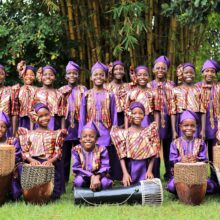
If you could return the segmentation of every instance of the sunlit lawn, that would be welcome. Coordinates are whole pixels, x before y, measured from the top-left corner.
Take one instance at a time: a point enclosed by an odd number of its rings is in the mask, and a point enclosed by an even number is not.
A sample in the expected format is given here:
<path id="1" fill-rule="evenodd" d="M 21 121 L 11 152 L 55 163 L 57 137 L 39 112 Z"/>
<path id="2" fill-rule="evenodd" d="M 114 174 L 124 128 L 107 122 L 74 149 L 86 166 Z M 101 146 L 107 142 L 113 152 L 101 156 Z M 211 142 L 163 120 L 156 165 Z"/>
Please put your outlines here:
<path id="1" fill-rule="evenodd" d="M 79 220 L 86 219 L 90 220 L 113 219 L 115 220 L 120 219 L 136 220 L 155 219 L 173 219 L 177 220 L 182 219 L 188 219 L 192 220 L 197 219 L 220 219 L 220 194 L 212 196 L 206 196 L 204 203 L 199 206 L 189 206 L 181 204 L 175 197 L 164 191 L 164 203 L 159 207 L 153 207 L 137 205 L 124 205 L 120 206 L 114 205 L 103 205 L 95 207 L 89 206 L 74 206 L 72 194 L 71 189 L 72 183 L 69 183 L 67 189 L 67 193 L 63 195 L 61 199 L 57 202 L 42 206 L 30 205 L 26 205 L 25 202 L 21 201 L 14 203 L 7 203 L 0 208 L 0 220 L 13 220 L 28 219 L 30 220 L 35 219 L 39 220 L 52 219 L 50 220 L 65 219 L 75 219 Z"/>

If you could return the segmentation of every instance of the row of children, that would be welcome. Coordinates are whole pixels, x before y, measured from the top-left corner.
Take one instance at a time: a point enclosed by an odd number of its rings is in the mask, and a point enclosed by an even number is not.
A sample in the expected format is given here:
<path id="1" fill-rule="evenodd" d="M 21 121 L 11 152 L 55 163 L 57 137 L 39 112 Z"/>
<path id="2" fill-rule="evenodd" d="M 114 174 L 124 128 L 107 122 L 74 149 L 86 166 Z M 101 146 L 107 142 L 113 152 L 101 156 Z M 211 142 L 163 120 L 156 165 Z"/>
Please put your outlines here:
<path id="1" fill-rule="evenodd" d="M 172 171 L 173 164 L 179 161 L 186 162 L 194 162 L 200 160 L 207 160 L 205 141 L 208 145 L 208 152 L 209 160 L 212 160 L 212 148 L 216 143 L 216 133 L 218 138 L 217 125 L 220 108 L 219 103 L 219 84 L 215 82 L 215 76 L 219 69 L 218 63 L 213 60 L 207 60 L 202 67 L 203 81 L 194 85 L 195 69 L 194 64 L 186 63 L 181 66 L 180 71 L 181 84 L 175 88 L 174 83 L 166 79 L 166 76 L 170 63 L 166 56 L 160 56 L 155 60 L 153 71 L 156 80 L 149 82 L 149 72 L 147 66 L 138 66 L 134 71 L 131 83 L 126 83 L 122 80 L 125 74 L 124 64 L 120 61 L 113 62 L 112 71 L 113 80 L 105 84 L 109 68 L 101 62 L 94 64 L 91 70 L 91 79 L 93 83 L 93 88 L 88 90 L 83 86 L 77 84 L 80 73 L 80 67 L 71 60 L 66 67 L 66 79 L 69 84 L 59 89 L 52 87 L 56 77 L 56 70 L 50 66 L 38 69 L 36 77 L 44 86 L 38 88 L 34 86 L 35 72 L 34 68 L 22 62 L 18 65 L 19 76 L 24 82 L 23 86 L 17 85 L 10 87 L 4 87 L 5 74 L 4 67 L 0 64 L 0 109 L 5 118 L 12 123 L 11 127 L 2 119 L 4 126 L 0 140 L 1 144 L 7 142 L 12 139 L 21 145 L 22 160 L 35 165 L 40 164 L 54 164 L 56 171 L 54 198 L 58 198 L 65 189 L 65 184 L 69 179 L 71 152 L 72 148 L 74 180 L 74 186 L 89 186 L 93 190 L 110 187 L 113 180 L 122 180 L 123 185 L 127 186 L 147 178 L 160 177 L 160 162 L 159 151 L 162 143 L 166 172 L 164 176 L 168 183 L 168 190 L 175 193 Z M 213 171 L 208 186 L 208 192 L 214 192 L 217 188 L 216 177 Z M 8 138 L 18 133 L 19 141 L 14 138 Z"/>

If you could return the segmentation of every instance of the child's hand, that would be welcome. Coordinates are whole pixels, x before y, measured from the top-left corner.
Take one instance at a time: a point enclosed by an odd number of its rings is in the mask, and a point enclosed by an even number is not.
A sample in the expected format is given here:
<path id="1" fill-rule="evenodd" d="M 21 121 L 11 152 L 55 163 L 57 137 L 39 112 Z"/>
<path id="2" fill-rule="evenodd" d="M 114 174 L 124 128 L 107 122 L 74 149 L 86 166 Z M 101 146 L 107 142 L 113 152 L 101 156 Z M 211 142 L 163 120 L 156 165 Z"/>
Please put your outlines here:
<path id="1" fill-rule="evenodd" d="M 178 138 L 178 135 L 176 131 L 174 131 L 172 135 L 172 139 L 174 140 Z"/>
<path id="2" fill-rule="evenodd" d="M 30 164 L 32 166 L 37 166 L 42 164 L 38 161 L 34 159 L 31 159 Z"/>
<path id="3" fill-rule="evenodd" d="M 145 179 L 153 179 L 154 177 L 153 173 L 151 172 L 153 171 L 147 171 L 146 176 L 145 174 Z"/>
<path id="4" fill-rule="evenodd" d="M 53 164 L 49 161 L 45 161 L 41 164 L 44 166 L 52 166 Z"/>
<path id="5" fill-rule="evenodd" d="M 127 172 L 126 174 L 123 174 L 123 179 L 122 180 L 123 186 L 128 187 L 126 186 L 130 186 L 130 184 L 132 181 L 130 176 Z"/>
<path id="6" fill-rule="evenodd" d="M 96 190 L 101 188 L 101 186 L 100 175 L 93 175 L 91 178 L 90 188 L 92 191 L 96 191 Z"/>
<path id="7" fill-rule="evenodd" d="M 200 133 L 200 138 L 204 140 L 205 140 L 205 131 L 203 129 Z"/>
<path id="8" fill-rule="evenodd" d="M 17 133 L 19 135 L 25 135 L 27 132 L 25 128 L 19 127 Z"/>
<path id="9" fill-rule="evenodd" d="M 189 155 L 191 156 L 188 156 L 188 159 L 190 163 L 196 163 L 197 161 L 197 157 L 193 155 Z"/>
<path id="10" fill-rule="evenodd" d="M 181 161 L 183 163 L 189 163 L 190 162 L 188 156 L 182 156 Z"/>
<path id="11" fill-rule="evenodd" d="M 218 142 L 219 145 L 220 143 L 220 131 L 217 131 L 216 134 L 216 138 Z"/>

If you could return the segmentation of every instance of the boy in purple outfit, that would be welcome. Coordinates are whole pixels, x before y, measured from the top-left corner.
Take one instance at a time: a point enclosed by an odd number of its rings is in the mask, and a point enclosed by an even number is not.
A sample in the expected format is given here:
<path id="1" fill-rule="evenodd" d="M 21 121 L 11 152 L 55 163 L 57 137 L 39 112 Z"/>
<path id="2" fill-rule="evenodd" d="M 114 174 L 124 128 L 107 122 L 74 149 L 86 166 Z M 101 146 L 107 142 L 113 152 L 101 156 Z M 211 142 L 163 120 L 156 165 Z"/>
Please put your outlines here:
<path id="1" fill-rule="evenodd" d="M 66 67 L 66 75 L 65 77 L 69 85 L 65 85 L 58 90 L 63 94 L 65 102 L 65 126 L 68 132 L 68 134 L 65 140 L 62 150 L 62 159 L 64 162 L 64 176 L 66 184 L 69 180 L 70 168 L 71 155 L 71 151 L 73 144 L 75 147 L 78 143 L 79 145 L 78 137 L 79 117 L 80 108 L 82 97 L 85 91 L 87 91 L 86 87 L 78 84 L 78 82 L 80 74 L 80 70 L 81 70 L 78 64 L 72 61 L 69 61 Z"/>
<path id="2" fill-rule="evenodd" d="M 154 110 L 160 112 L 159 123 L 158 123 L 160 128 L 159 132 L 160 134 L 160 138 L 163 145 L 163 154 L 165 166 L 165 170 L 164 179 L 168 180 L 170 175 L 169 158 L 169 154 L 170 144 L 172 140 L 171 134 L 170 130 L 171 130 L 170 106 L 170 101 L 172 92 L 172 88 L 176 85 L 171 81 L 166 79 L 166 76 L 170 63 L 169 59 L 165 56 L 160 56 L 155 60 L 154 65 L 153 72 L 155 75 L 155 80 L 147 84 L 148 88 L 153 89 L 153 98 Z M 160 165 L 160 161 L 156 162 Z"/>
<path id="3" fill-rule="evenodd" d="M 97 129 L 95 124 L 91 121 L 84 126 L 81 133 L 80 142 L 82 144 L 73 147 L 72 152 L 72 157 L 73 161 L 72 170 L 75 175 L 74 184 L 75 187 L 88 187 L 94 191 L 101 189 L 106 189 L 112 187 L 112 180 L 108 176 L 110 168 L 109 161 L 108 152 L 106 148 L 101 146 L 96 143 L 99 133 Z"/>
<path id="4" fill-rule="evenodd" d="M 10 145 L 14 145 L 15 149 L 15 161 L 16 167 L 12 181 L 11 191 L 11 195 L 12 199 L 16 200 L 17 199 L 21 196 L 22 192 L 20 182 L 21 171 L 22 169 L 21 163 L 22 159 L 21 154 L 21 148 L 19 142 L 17 138 L 7 138 L 6 135 L 7 131 L 10 127 L 11 126 L 10 119 L 6 113 L 4 112 L 0 112 L 0 147 L 5 144 Z"/>
<path id="5" fill-rule="evenodd" d="M 195 163 L 198 161 L 207 161 L 207 151 L 205 142 L 202 139 L 193 137 L 195 132 L 196 132 L 196 123 L 198 123 L 199 119 L 195 113 L 191 111 L 187 110 L 181 114 L 180 121 L 180 128 L 182 132 L 182 136 L 176 139 L 171 143 L 170 152 L 170 163 L 173 168 L 174 164 L 179 162 L 186 163 Z M 217 189 L 217 185 L 213 180 L 209 178 L 207 182 L 207 193 L 214 193 Z M 167 190 L 172 193 L 176 194 L 175 184 L 174 181 L 174 177 L 172 176 L 167 184 Z"/>

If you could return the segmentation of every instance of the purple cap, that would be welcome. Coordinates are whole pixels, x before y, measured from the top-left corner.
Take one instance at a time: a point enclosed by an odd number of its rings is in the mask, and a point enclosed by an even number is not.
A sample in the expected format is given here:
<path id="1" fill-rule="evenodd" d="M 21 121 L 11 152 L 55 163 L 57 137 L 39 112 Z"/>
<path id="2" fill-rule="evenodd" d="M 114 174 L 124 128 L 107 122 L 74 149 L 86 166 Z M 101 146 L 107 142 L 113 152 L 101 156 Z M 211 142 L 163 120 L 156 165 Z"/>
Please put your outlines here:
<path id="1" fill-rule="evenodd" d="M 30 70 L 32 70 L 35 74 L 36 71 L 34 67 L 29 65 L 27 65 L 25 71 Z"/>
<path id="2" fill-rule="evenodd" d="M 170 65 L 170 60 L 165 56 L 163 55 L 159 57 L 154 61 L 154 65 L 159 62 L 162 62 L 166 64 L 168 69 Z"/>
<path id="3" fill-rule="evenodd" d="M 124 63 L 122 61 L 118 60 L 114 61 L 112 66 L 113 68 L 117 65 L 120 65 L 124 67 Z"/>
<path id="4" fill-rule="evenodd" d="M 5 123 L 7 127 L 10 127 L 10 123 L 11 125 L 10 120 L 10 119 L 8 115 L 4 112 L 1 111 L 0 114 L 0 121 L 6 122 Z"/>
<path id="5" fill-rule="evenodd" d="M 140 108 L 144 113 L 145 115 L 145 109 L 143 105 L 139 102 L 134 102 L 130 105 L 131 106 L 129 107 L 131 111 L 132 110 L 135 108 Z"/>
<path id="6" fill-rule="evenodd" d="M 187 68 L 185 67 L 190 67 L 194 69 L 195 71 L 195 66 L 191 63 L 184 63 L 183 65 L 183 69 Z"/>
<path id="7" fill-rule="evenodd" d="M 0 65 L 0 69 L 3 69 L 4 71 L 4 67 L 1 63 Z"/>
<path id="8" fill-rule="evenodd" d="M 42 108 L 44 108 L 48 110 L 49 111 L 50 111 L 47 105 L 46 105 L 42 103 L 38 103 L 34 105 L 34 109 L 36 113 Z"/>
<path id="9" fill-rule="evenodd" d="M 136 74 L 139 70 L 143 69 L 147 71 L 148 73 L 148 68 L 146 66 L 142 65 L 138 66 L 135 68 L 135 72 Z"/>
<path id="10" fill-rule="evenodd" d="M 55 75 L 56 75 L 57 72 L 56 71 L 52 66 L 45 66 L 44 68 L 43 66 L 43 71 L 47 70 L 48 69 L 52 70 Z"/>
<path id="11" fill-rule="evenodd" d="M 191 110 L 187 110 L 183 112 L 180 117 L 180 122 L 181 124 L 184 120 L 189 119 L 191 119 L 197 122 L 197 124 L 199 119 L 195 112 L 189 111 Z"/>
<path id="12" fill-rule="evenodd" d="M 202 67 L 202 71 L 201 69 L 202 73 L 205 69 L 210 68 L 216 69 L 214 70 L 217 72 L 218 72 L 220 68 L 219 63 L 218 65 L 217 61 L 210 59 L 209 59 L 205 61 Z"/>
<path id="13" fill-rule="evenodd" d="M 106 73 L 108 73 L 108 67 L 104 64 L 99 61 L 97 62 L 92 66 L 91 72 L 93 75 L 93 72 L 97 69 L 101 69 Z"/>
<path id="14" fill-rule="evenodd" d="M 94 121 L 91 121 L 89 122 L 83 127 L 82 131 L 85 129 L 91 129 L 95 131 L 97 135 L 98 138 L 100 135 L 99 131 Z"/>
<path id="15" fill-rule="evenodd" d="M 68 73 L 72 71 L 75 71 L 79 73 L 81 69 L 80 68 L 78 64 L 73 61 L 69 61 L 66 67 L 66 73 Z"/>

